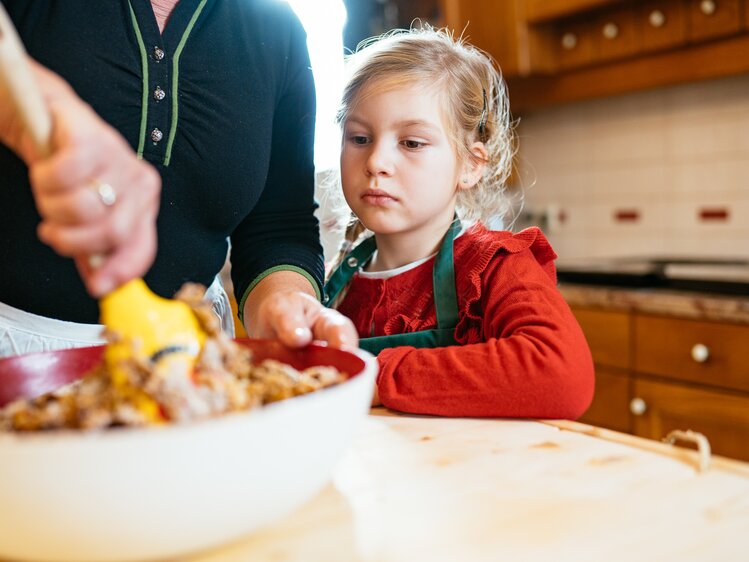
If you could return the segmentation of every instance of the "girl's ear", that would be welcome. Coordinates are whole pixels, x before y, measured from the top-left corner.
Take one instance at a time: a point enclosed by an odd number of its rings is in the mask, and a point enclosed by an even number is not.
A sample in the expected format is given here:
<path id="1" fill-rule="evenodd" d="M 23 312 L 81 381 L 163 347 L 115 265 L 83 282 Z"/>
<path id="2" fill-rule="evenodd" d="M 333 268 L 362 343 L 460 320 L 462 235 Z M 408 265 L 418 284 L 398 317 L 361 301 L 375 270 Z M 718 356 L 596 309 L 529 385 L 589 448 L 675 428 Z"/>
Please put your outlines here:
<path id="1" fill-rule="evenodd" d="M 469 189 L 475 186 L 482 178 L 488 159 L 488 152 L 483 142 L 477 141 L 470 146 L 471 157 L 464 163 L 458 184 L 458 189 Z"/>

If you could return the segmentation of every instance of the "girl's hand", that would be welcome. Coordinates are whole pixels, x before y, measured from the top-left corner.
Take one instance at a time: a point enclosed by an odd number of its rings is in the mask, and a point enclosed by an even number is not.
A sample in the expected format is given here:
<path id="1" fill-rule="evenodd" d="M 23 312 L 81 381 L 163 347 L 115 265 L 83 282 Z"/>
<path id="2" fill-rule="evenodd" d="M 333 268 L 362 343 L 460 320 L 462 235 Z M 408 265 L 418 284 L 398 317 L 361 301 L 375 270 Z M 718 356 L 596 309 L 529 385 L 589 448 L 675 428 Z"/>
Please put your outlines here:
<path id="1" fill-rule="evenodd" d="M 351 321 L 336 311 L 325 307 L 310 295 L 297 291 L 279 291 L 263 302 L 258 311 L 259 319 L 255 337 L 277 338 L 290 347 L 301 347 L 310 343 L 314 340 L 324 341 L 337 348 L 348 346 L 355 348 L 358 344 L 358 337 Z"/>
<path id="2" fill-rule="evenodd" d="M 358 335 L 352 322 L 335 310 L 325 307 L 307 291 L 312 289 L 305 277 L 293 272 L 281 271 L 269 275 L 258 284 L 247 299 L 244 314 L 247 332 L 251 338 L 277 338 L 290 347 L 301 347 L 308 344 L 313 340 L 327 341 L 332 347 L 356 347 L 358 343 Z"/>

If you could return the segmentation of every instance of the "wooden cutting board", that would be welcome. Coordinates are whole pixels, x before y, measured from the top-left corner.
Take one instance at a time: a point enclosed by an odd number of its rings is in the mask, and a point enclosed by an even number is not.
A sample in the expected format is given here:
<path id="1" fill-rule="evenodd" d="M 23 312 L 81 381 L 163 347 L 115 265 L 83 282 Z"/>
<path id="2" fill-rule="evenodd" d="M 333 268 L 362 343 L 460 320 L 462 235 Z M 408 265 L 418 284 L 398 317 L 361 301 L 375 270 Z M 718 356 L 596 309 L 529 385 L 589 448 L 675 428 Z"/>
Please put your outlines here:
<path id="1" fill-rule="evenodd" d="M 300 511 L 240 543 L 193 559 L 197 562 L 233 562 L 268 559 L 277 562 L 423 562 L 556 561 L 736 561 L 749 559 L 749 464 L 714 457 L 709 467 L 700 473 L 697 452 L 575 423 L 504 420 L 453 419 L 395 415 L 376 410 L 366 421 L 356 443 L 338 467 L 334 481 Z"/>

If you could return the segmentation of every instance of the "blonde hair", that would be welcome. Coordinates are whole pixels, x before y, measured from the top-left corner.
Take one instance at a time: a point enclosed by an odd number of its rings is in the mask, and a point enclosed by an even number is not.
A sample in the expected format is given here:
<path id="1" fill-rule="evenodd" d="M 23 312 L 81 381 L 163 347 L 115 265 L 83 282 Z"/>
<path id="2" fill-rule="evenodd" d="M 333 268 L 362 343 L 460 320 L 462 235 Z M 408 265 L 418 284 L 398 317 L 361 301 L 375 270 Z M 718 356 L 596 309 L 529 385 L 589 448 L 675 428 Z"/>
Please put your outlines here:
<path id="1" fill-rule="evenodd" d="M 461 219 L 470 222 L 478 220 L 486 221 L 495 217 L 504 218 L 511 214 L 513 205 L 506 188 L 516 150 L 514 128 L 510 117 L 509 102 L 505 84 L 491 57 L 445 29 L 437 29 L 426 24 L 407 30 L 395 30 L 360 43 L 356 51 L 348 56 L 346 62 L 347 78 L 336 120 L 342 126 L 362 97 L 393 89 L 421 85 L 439 94 L 444 101 L 444 116 L 450 138 L 458 158 L 465 162 L 476 159 L 469 149 L 476 140 L 483 142 L 487 152 L 483 176 L 475 186 L 457 193 L 456 211 Z M 350 245 L 365 229 L 355 220 L 347 227 L 346 238 Z"/>

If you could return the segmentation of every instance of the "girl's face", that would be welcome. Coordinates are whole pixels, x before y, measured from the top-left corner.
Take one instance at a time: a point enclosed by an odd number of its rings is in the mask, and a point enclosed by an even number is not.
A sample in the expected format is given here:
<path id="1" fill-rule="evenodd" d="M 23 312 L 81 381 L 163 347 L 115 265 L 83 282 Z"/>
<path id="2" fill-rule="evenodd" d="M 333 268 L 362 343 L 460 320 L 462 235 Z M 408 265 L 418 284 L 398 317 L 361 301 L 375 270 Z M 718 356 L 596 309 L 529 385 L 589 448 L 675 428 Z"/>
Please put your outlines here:
<path id="1" fill-rule="evenodd" d="M 462 166 L 448 136 L 439 97 L 424 87 L 412 86 L 366 95 L 356 105 L 344 123 L 341 159 L 341 170 L 343 191 L 348 204 L 362 223 L 375 234 L 382 235 L 414 233 L 429 235 L 436 231 L 442 233 L 453 217 Z"/>

